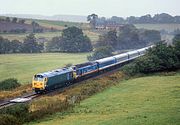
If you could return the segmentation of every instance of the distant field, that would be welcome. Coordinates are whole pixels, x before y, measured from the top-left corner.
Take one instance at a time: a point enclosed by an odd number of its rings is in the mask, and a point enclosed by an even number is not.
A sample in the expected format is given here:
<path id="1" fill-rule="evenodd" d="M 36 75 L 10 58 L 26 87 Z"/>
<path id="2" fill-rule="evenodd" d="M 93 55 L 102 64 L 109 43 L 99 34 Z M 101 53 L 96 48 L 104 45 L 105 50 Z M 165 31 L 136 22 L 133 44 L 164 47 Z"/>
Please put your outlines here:
<path id="1" fill-rule="evenodd" d="M 63 32 L 58 31 L 60 32 L 52 32 L 38 33 L 35 34 L 36 38 L 46 38 L 47 40 L 51 40 L 52 38 L 57 36 L 61 36 L 61 33 Z M 27 33 L 23 34 L 0 34 L 0 36 L 3 36 L 1 37 L 6 38 L 10 40 L 16 40 L 14 39 L 22 41 L 24 40 L 24 38 L 29 34 Z M 97 33 L 91 32 L 86 30 L 85 32 L 84 30 L 84 34 L 88 36 L 92 41 L 97 41 L 99 37 L 99 34 Z"/>
<path id="2" fill-rule="evenodd" d="M 43 53 L 39 54 L 6 54 L 0 55 L 0 81 L 9 78 L 17 78 L 22 84 L 26 84 L 29 82 L 31 82 L 32 76 L 36 73 L 42 72 L 65 66 L 65 65 L 70 63 L 73 64 L 81 63 L 87 61 L 86 56 L 87 58 L 88 53 L 69 54 L 65 53 Z"/>
<path id="3" fill-rule="evenodd" d="M 66 125 L 178 125 L 180 122 L 180 83 L 179 85 L 180 78 L 180 74 L 177 74 L 173 76 L 156 76 L 137 78 L 130 80 L 125 81 L 115 86 L 108 89 L 101 93 L 95 95 L 81 102 L 81 104 L 76 106 L 72 112 L 62 113 L 57 113 L 56 115 L 50 116 L 43 120 L 39 121 L 35 123 L 31 123 L 31 125 L 61 125 L 59 124 Z"/>
<path id="4" fill-rule="evenodd" d="M 33 20 L 42 26 L 47 28 L 51 28 L 52 27 L 58 30 L 62 30 L 66 28 L 71 26 L 75 26 L 80 28 L 83 29 L 84 32 L 93 42 L 98 40 L 99 36 L 99 34 L 97 33 L 92 32 L 87 29 L 89 29 L 89 25 L 86 23 L 67 22 L 62 21 L 58 21 L 42 20 L 35 20 L 37 19 Z M 54 37 L 59 36 L 61 35 L 61 31 L 57 31 L 59 32 L 50 32 L 40 33 L 36 33 L 36 38 L 47 38 L 45 39 L 50 40 Z M 24 39 L 28 34 L 29 33 L 25 33 L 21 34 L 0 34 L 0 36 L 1 36 L 10 40 L 12 40 L 16 39 L 21 41 L 25 40 Z M 27 19 L 26 22 L 27 24 L 31 24 L 32 20 L 33 19 Z M 66 25 L 67 27 L 64 26 Z"/>
<path id="5" fill-rule="evenodd" d="M 155 30 L 163 30 L 163 29 L 169 32 L 171 32 L 179 28 L 180 30 L 180 24 L 136 24 L 134 25 L 138 28 L 141 28 Z"/>
<path id="6" fill-rule="evenodd" d="M 47 28 L 51 28 L 52 27 L 59 30 L 63 30 L 65 27 L 65 25 L 69 27 L 72 26 L 81 27 L 79 28 L 85 29 L 89 28 L 87 23 L 82 23 L 70 22 L 58 21 L 44 20 L 34 20 L 42 26 Z M 31 23 L 33 21 L 29 19 L 28 18 L 27 23 Z"/>
<path id="7" fill-rule="evenodd" d="M 61 36 L 61 32 L 46 32 L 44 33 L 37 33 L 35 34 L 36 38 L 46 38 L 47 40 L 51 40 L 52 38 L 57 36 Z M 10 40 L 16 40 L 14 39 L 18 40 L 23 41 L 27 35 L 30 35 L 27 33 L 23 33 L 25 34 L 0 34 L 0 36 L 3 36 L 1 37 L 6 38 Z"/>

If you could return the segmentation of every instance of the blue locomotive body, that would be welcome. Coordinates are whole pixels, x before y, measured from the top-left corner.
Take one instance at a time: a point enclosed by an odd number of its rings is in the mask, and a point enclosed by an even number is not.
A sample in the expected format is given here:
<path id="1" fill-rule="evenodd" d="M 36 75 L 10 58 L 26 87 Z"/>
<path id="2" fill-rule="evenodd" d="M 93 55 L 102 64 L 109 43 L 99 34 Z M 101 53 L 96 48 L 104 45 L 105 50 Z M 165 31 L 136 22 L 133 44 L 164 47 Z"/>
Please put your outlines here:
<path id="1" fill-rule="evenodd" d="M 98 64 L 95 62 L 86 62 L 88 63 L 79 64 L 74 66 L 73 68 L 76 73 L 76 77 L 80 77 L 90 74 L 97 72 L 98 72 Z"/>

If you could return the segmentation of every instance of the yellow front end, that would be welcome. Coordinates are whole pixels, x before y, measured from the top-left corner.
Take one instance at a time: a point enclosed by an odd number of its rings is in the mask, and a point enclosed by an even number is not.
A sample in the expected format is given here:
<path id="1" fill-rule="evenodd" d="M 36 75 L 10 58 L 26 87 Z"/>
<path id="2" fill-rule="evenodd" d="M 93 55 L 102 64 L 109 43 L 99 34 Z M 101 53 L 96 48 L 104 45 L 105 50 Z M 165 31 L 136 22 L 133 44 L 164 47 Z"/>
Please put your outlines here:
<path id="1" fill-rule="evenodd" d="M 33 80 L 32 85 L 33 89 L 45 90 L 43 89 L 45 89 L 44 82 L 36 81 Z"/>
<path id="2" fill-rule="evenodd" d="M 32 88 L 36 91 L 40 91 L 45 89 L 46 79 L 43 78 L 39 79 L 41 78 L 37 78 L 33 77 L 32 84 Z"/>

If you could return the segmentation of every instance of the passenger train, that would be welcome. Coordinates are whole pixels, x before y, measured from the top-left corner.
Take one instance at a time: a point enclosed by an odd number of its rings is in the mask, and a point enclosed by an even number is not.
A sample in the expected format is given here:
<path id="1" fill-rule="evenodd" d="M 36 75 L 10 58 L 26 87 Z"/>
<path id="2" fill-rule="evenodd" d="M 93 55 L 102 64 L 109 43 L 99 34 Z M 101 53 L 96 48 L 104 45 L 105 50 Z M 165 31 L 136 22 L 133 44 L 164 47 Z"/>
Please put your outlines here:
<path id="1" fill-rule="evenodd" d="M 63 68 L 57 69 L 50 71 L 42 73 L 35 74 L 33 77 L 32 83 L 32 87 L 36 93 L 41 93 L 52 90 L 58 87 L 63 87 L 81 78 L 86 76 L 90 76 L 97 73 L 103 72 L 107 70 L 111 69 L 117 66 L 119 66 L 123 64 L 133 60 L 136 58 L 141 56 L 145 54 L 148 49 L 153 47 L 154 46 L 151 46 L 136 50 L 121 54 L 105 58 L 97 60 L 91 62 L 87 62 L 82 64 L 78 64 L 68 68 Z"/>

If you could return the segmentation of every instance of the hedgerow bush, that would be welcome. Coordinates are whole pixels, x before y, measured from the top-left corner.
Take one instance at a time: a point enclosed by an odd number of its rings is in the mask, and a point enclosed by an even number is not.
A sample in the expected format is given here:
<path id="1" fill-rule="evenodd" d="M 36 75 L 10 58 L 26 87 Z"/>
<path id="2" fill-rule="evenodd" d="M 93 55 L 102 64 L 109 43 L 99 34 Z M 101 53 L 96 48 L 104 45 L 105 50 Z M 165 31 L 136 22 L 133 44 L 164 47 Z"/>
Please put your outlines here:
<path id="1" fill-rule="evenodd" d="M 14 78 L 10 78 L 5 80 L 0 82 L 0 90 L 11 90 L 16 88 L 20 86 L 20 84 L 17 79 Z"/>
<path id="2" fill-rule="evenodd" d="M 11 115 L 3 114 L 1 114 L 0 117 L 0 125 L 21 125 L 20 121 L 15 117 Z"/>
<path id="3" fill-rule="evenodd" d="M 29 105 L 27 104 L 17 104 L 15 105 L 1 109 L 0 112 L 0 125 L 20 125 L 27 121 L 29 121 Z"/>
<path id="4" fill-rule="evenodd" d="M 167 44 L 163 42 L 160 42 L 156 44 L 156 46 L 148 50 L 148 52 L 144 56 L 137 59 L 133 62 L 129 64 L 124 66 L 122 69 L 126 74 L 130 75 L 134 75 L 140 73 L 149 73 L 163 71 L 172 71 L 176 70 L 180 68 L 180 56 L 178 55 L 179 53 L 179 47 L 176 46 L 180 44 L 178 44 L 177 43 L 173 45 L 167 45 Z M 180 41 L 178 42 L 180 43 Z"/>

